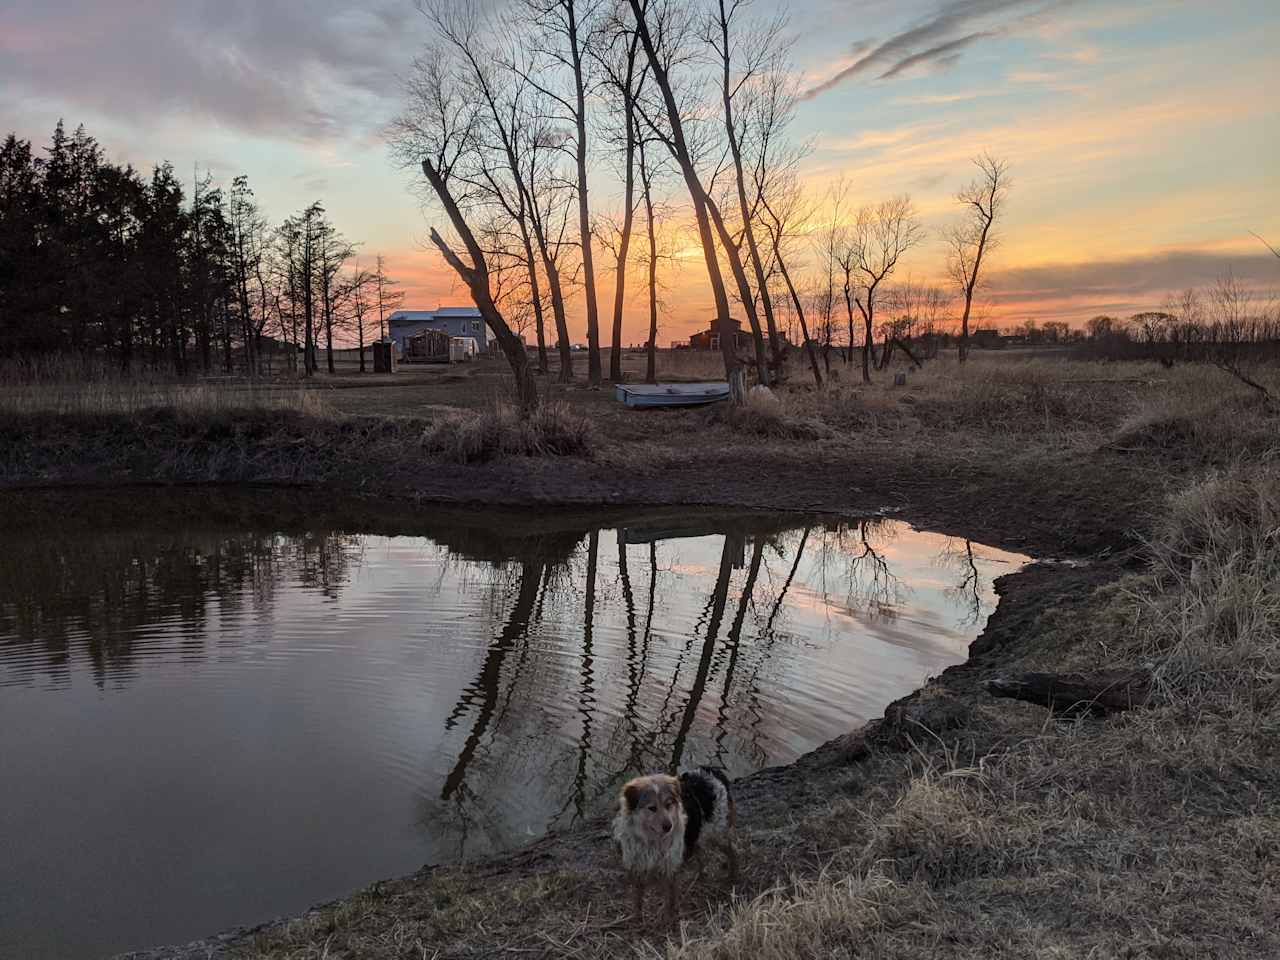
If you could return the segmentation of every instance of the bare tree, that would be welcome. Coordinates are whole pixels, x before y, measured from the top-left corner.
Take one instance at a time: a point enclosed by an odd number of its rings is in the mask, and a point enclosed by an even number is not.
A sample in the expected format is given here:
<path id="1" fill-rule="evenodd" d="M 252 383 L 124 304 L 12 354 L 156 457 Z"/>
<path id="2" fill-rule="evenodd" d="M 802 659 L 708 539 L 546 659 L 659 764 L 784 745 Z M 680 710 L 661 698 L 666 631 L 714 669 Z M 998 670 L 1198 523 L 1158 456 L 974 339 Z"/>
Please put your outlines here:
<path id="1" fill-rule="evenodd" d="M 731 403 L 738 404 L 745 402 L 745 387 L 730 324 L 729 303 L 717 253 L 708 207 L 708 195 L 699 175 L 685 129 L 685 119 L 668 71 L 681 54 L 678 39 L 682 33 L 675 21 L 682 8 L 675 0 L 628 0 L 661 102 L 666 121 L 665 128 L 656 117 L 645 115 L 646 123 L 664 143 L 679 167 L 690 196 L 715 304 L 722 354 L 731 391 Z"/>
<path id="2" fill-rule="evenodd" d="M 996 229 L 1009 189 L 1008 164 L 1003 160 L 986 152 L 973 160 L 980 174 L 957 193 L 956 199 L 966 209 L 963 218 L 944 232 L 943 237 L 949 248 L 948 273 L 963 298 L 960 335 L 959 358 L 962 363 L 967 359 L 969 322 L 975 293 L 979 286 L 984 256 L 997 245 Z"/>
<path id="3" fill-rule="evenodd" d="M 938 334 L 946 323 L 951 299 L 946 290 L 941 286 L 919 283 L 909 278 L 884 292 L 883 298 L 895 315 L 895 335 L 914 346 L 918 355 L 927 358 L 936 355 Z"/>
<path id="4" fill-rule="evenodd" d="M 465 184 L 471 201 L 497 208 L 510 219 L 520 240 L 539 347 L 539 369 L 547 369 L 542 294 L 538 265 L 547 282 L 560 351 L 560 380 L 572 380 L 573 367 L 560 265 L 564 239 L 562 210 L 566 181 L 553 162 L 563 139 L 548 120 L 547 98 L 527 78 L 535 71 L 512 23 L 489 20 L 478 0 L 419 0 L 419 8 L 444 46 L 416 59 L 408 85 L 409 109 L 397 122 L 395 141 L 402 156 L 416 152 L 415 142 L 425 135 L 417 127 L 433 123 L 432 97 L 442 71 L 450 71 L 468 103 L 474 104 L 472 151 L 455 175 Z"/>
<path id="5" fill-rule="evenodd" d="M 843 270 L 840 260 L 841 253 L 849 248 L 849 228 L 843 221 L 848 192 L 847 182 L 842 179 L 831 185 L 822 203 L 826 216 L 809 237 L 815 258 L 816 272 L 813 292 L 813 304 L 819 320 L 817 334 L 823 346 L 824 364 L 829 374 L 830 368 L 830 354 L 834 341 L 834 317 L 837 299 L 837 282 Z M 853 335 L 852 284 L 848 281 L 844 282 L 849 341 L 848 351 L 845 356 L 846 363 L 852 363 Z M 852 276 L 852 263 L 848 276 Z"/>
<path id="6" fill-rule="evenodd" d="M 230 235 L 229 264 L 241 326 L 241 336 L 244 347 L 246 372 L 252 377 L 259 373 L 259 351 L 261 336 L 270 316 L 269 304 L 264 287 L 265 281 L 264 261 L 268 255 L 269 243 L 267 220 L 256 203 L 246 177 L 238 176 L 233 181 L 229 197 L 227 216 Z M 259 295 L 255 297 L 251 292 L 251 285 L 257 285 Z"/>
<path id="7" fill-rule="evenodd" d="M 706 42 L 719 65 L 722 118 L 734 175 L 734 184 L 744 242 L 756 282 L 756 292 L 764 312 L 768 336 L 770 360 L 765 369 L 779 369 L 781 347 L 763 261 L 753 225 L 757 214 L 753 201 L 749 203 L 744 158 L 744 144 L 752 125 L 736 111 L 740 98 L 750 97 L 767 74 L 780 75 L 786 47 L 780 40 L 786 22 L 782 17 L 738 29 L 738 22 L 749 0 L 716 0 L 706 32 Z M 772 99 L 778 88 L 776 83 L 764 92 L 767 99 Z M 755 317 L 754 307 L 748 307 L 748 317 Z M 767 373 L 762 382 L 769 383 Z"/>
<path id="8" fill-rule="evenodd" d="M 621 17 L 615 15 L 609 19 L 608 29 L 599 31 L 593 53 L 600 66 L 608 90 L 616 108 L 620 109 L 621 131 L 615 136 L 622 142 L 623 196 L 623 219 L 617 234 L 618 240 L 615 256 L 615 282 L 612 327 L 612 345 L 610 359 L 610 379 L 616 382 L 622 381 L 622 327 L 627 268 L 636 206 L 636 157 L 639 140 L 639 126 L 636 106 L 648 67 L 639 61 L 639 34 L 625 26 Z"/>
<path id="9" fill-rule="evenodd" d="M 788 242 L 796 236 L 794 225 L 805 220 L 808 212 L 801 208 L 802 193 L 797 176 L 793 174 L 774 181 L 769 189 L 762 177 L 758 182 L 758 189 L 775 265 L 783 279 L 801 329 L 803 344 L 817 385 L 822 386 L 822 376 L 801 297 L 788 264 L 789 255 L 786 250 Z M 776 196 L 770 197 L 770 192 L 776 192 Z"/>
<path id="10" fill-rule="evenodd" d="M 393 289 L 399 285 L 399 281 L 388 277 L 386 273 L 384 256 L 380 253 L 376 255 L 374 276 L 376 305 L 378 310 L 379 326 L 379 339 L 385 341 L 387 337 L 386 318 L 389 312 L 393 312 L 403 303 L 405 295 L 404 291 Z"/>
<path id="11" fill-rule="evenodd" d="M 334 355 L 334 329 L 339 321 L 337 314 L 337 302 L 340 290 L 338 279 L 343 266 L 354 255 L 355 246 L 344 238 L 334 225 L 326 220 L 321 223 L 318 235 L 317 281 L 321 298 L 322 319 L 326 340 L 327 371 L 331 375 L 335 374 Z"/>
<path id="12" fill-rule="evenodd" d="M 525 415 L 537 407 L 539 401 L 536 382 L 523 341 L 508 323 L 496 301 L 488 260 L 479 238 L 469 222 L 463 207 L 482 207 L 489 198 L 483 194 L 477 199 L 475 183 L 484 169 L 481 107 L 470 95 L 470 91 L 449 68 L 447 57 L 421 57 L 421 69 L 415 72 L 410 91 L 412 112 L 398 119 L 393 144 L 403 157 L 417 153 L 432 196 L 449 220 L 462 253 L 432 225 L 429 235 L 432 243 L 469 290 L 474 303 L 497 340 L 513 372 L 517 404 Z M 476 211 L 483 218 L 483 209 Z"/>
<path id="13" fill-rule="evenodd" d="M 590 385 L 599 386 L 602 374 L 599 343 L 599 323 L 588 187 L 587 97 L 594 84 L 587 52 L 592 43 L 592 32 L 600 27 L 599 0 L 522 0 L 539 32 L 538 48 L 552 68 L 522 71 L 524 78 L 535 86 L 558 111 L 555 116 L 571 124 L 579 231 L 588 344 L 588 377 Z M 567 89 L 563 91 L 546 75 L 567 71 Z"/>
<path id="14" fill-rule="evenodd" d="M 356 332 L 360 374 L 367 372 L 365 352 L 366 342 L 366 330 L 377 298 L 376 289 L 378 281 L 378 274 L 361 267 L 357 262 L 341 283 L 338 298 L 342 308 L 344 324 Z"/>
<path id="15" fill-rule="evenodd" d="M 844 273 L 844 294 L 847 308 L 850 299 L 852 282 L 856 274 L 857 292 L 852 295 L 864 323 L 862 358 L 862 376 L 864 382 L 870 382 L 877 300 L 881 285 L 893 272 L 903 254 L 922 239 L 923 233 L 909 197 L 904 195 L 874 205 L 862 207 L 858 212 L 852 230 L 845 235 L 843 247 L 837 251 L 836 257 Z M 852 317 L 850 312 L 850 350 L 853 343 Z"/>

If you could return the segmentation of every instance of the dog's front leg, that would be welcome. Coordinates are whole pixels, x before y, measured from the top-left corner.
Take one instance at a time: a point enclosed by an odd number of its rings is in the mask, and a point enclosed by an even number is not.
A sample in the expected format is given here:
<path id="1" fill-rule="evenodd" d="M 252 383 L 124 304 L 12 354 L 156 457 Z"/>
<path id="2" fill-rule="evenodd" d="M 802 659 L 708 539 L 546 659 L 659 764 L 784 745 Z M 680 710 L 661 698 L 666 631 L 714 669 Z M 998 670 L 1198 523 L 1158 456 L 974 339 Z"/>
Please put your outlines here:
<path id="1" fill-rule="evenodd" d="M 673 873 L 666 878 L 665 887 L 665 917 L 668 924 L 673 923 L 676 918 L 676 902 L 678 887 L 678 875 Z"/>
<path id="2" fill-rule="evenodd" d="M 645 884 L 642 878 L 636 877 L 632 879 L 633 903 L 633 915 L 639 921 L 643 921 L 645 888 Z"/>

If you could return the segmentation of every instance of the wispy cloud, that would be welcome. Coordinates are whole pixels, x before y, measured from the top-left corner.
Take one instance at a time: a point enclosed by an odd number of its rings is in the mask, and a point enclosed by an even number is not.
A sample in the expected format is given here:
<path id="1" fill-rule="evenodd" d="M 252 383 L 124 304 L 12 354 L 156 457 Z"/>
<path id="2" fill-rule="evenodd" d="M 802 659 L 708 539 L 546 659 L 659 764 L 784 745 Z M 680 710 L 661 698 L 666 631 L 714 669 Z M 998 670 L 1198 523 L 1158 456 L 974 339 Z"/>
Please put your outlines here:
<path id="1" fill-rule="evenodd" d="M 942 43 L 920 52 L 903 58 L 881 74 L 879 78 L 883 80 L 891 79 L 915 67 L 930 64 L 950 64 L 958 53 L 978 40 L 994 36 L 994 31 L 977 31 L 946 42 Z"/>
<path id="2" fill-rule="evenodd" d="M 927 19 L 879 43 L 861 42 L 856 46 L 860 52 L 828 78 L 814 84 L 801 94 L 804 99 L 810 99 L 850 79 L 866 74 L 872 75 L 881 80 L 891 79 L 914 67 L 924 65 L 951 65 L 964 49 L 980 40 L 1005 34 L 1012 27 L 1024 22 L 1040 23 L 1057 9 L 1071 5 L 1076 0 L 947 0 Z"/>

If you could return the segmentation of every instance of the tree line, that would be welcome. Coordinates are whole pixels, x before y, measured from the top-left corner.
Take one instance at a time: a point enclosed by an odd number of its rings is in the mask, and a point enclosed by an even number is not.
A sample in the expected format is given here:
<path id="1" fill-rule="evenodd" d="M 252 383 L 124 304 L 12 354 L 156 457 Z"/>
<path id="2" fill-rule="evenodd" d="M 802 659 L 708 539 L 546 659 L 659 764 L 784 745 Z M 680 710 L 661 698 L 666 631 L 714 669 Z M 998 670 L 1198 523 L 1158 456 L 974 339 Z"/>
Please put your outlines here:
<path id="1" fill-rule="evenodd" d="M 819 384 L 839 340 L 847 363 L 859 349 L 864 380 L 905 340 L 886 315 L 893 276 L 905 254 L 926 236 L 908 196 L 846 210 L 846 186 L 817 203 L 805 197 L 799 170 L 807 148 L 788 135 L 799 97 L 782 15 L 755 16 L 748 0 L 516 0 L 497 11 L 481 0 L 417 0 L 432 37 L 408 74 L 405 109 L 393 125 L 392 148 L 404 166 L 423 172 L 423 195 L 449 225 L 430 228 L 431 242 L 468 290 L 511 365 L 521 406 L 528 410 L 538 403 L 535 373 L 546 373 L 552 326 L 562 380 L 575 376 L 566 319 L 568 300 L 581 296 L 586 321 L 588 382 L 597 386 L 604 377 L 600 325 L 612 322 L 609 377 L 621 379 L 621 328 L 630 260 L 642 264 L 649 317 L 646 378 L 653 380 L 660 297 L 658 266 L 671 255 L 661 245 L 664 194 L 672 188 L 693 226 L 711 294 L 724 364 L 735 402 L 745 397 L 745 375 L 730 314 L 743 315 L 752 346 L 745 362 L 767 386 L 780 375 L 789 346 L 784 326 L 798 325 L 809 368 Z M 950 288 L 922 296 L 912 283 L 907 315 L 955 308 L 964 358 L 974 304 L 1008 194 L 1008 170 L 1002 159 L 979 156 L 977 178 L 956 196 L 963 214 L 945 233 Z M 591 193 L 591 170 L 614 174 L 622 209 L 605 212 Z M 597 281 L 612 266 L 615 294 L 603 319 Z M 532 329 L 537 359 L 531 362 L 522 335 Z"/>
<path id="2" fill-rule="evenodd" d="M 360 345 L 360 370 L 365 370 L 364 346 L 385 333 L 385 320 L 402 299 L 379 254 L 369 266 L 356 260 L 356 245 L 343 236 L 318 202 L 273 226 L 243 175 L 224 188 L 214 184 L 210 175 L 193 175 L 188 189 L 169 162 L 154 166 L 149 176 L 107 160 L 100 145 L 81 126 L 69 135 L 60 120 L 42 153 L 11 132 L 0 147 L 0 340 L 7 354 L 25 357 L 65 355 L 101 360 L 124 372 L 147 367 L 180 374 L 240 371 L 251 375 L 267 371 L 278 358 L 290 370 L 299 364 L 307 376 L 319 369 L 322 347 L 331 374 L 335 336 L 353 336 Z"/>

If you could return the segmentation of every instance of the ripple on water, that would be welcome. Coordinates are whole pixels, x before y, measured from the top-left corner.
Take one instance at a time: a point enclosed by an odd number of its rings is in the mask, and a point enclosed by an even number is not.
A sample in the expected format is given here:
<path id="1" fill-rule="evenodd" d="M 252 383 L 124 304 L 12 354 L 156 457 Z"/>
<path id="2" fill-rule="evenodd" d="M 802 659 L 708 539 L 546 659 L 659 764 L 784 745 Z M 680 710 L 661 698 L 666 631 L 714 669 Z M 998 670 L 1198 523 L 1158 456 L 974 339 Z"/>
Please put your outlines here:
<path id="1" fill-rule="evenodd" d="M 273 531 L 108 531 L 61 542 L 56 533 L 15 546 L 0 573 L 0 838 L 0 956 L 89 957 L 283 915 L 425 862 L 485 854 L 603 809 L 624 774 L 681 762 L 716 762 L 736 774 L 790 760 L 847 730 L 962 657 L 996 603 L 992 581 L 1026 559 L 886 521 L 826 526 L 765 517 L 726 524 L 694 518 L 688 523 L 572 532 L 484 544 L 504 560 L 482 561 L 444 539 L 355 535 L 320 529 L 290 536 Z"/>

